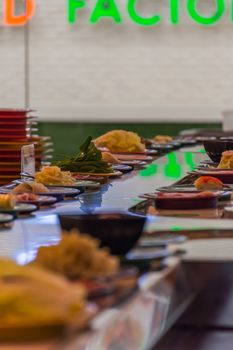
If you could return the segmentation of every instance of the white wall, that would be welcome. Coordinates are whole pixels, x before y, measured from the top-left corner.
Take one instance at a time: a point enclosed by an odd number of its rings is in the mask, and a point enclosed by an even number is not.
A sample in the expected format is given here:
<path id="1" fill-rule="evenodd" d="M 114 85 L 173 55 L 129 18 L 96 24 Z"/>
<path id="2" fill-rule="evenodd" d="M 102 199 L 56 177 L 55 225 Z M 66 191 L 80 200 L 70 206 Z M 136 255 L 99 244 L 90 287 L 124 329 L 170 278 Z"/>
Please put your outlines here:
<path id="1" fill-rule="evenodd" d="M 18 28 L 15 30 L 9 29 L 11 28 L 2 27 L 0 21 L 0 106 L 3 107 L 11 106 L 14 107 L 24 107 L 25 101 L 25 49 L 24 45 L 25 43 L 24 28 Z M 2 19 L 3 11 L 3 3 L 1 0 L 0 7 L 0 16 Z"/>
<path id="2" fill-rule="evenodd" d="M 100 120 L 111 121 L 126 120 L 151 121 L 220 121 L 222 109 L 233 108 L 233 22 L 230 22 L 230 0 L 226 0 L 228 11 L 219 24 L 207 28 L 201 27 L 191 21 L 184 10 L 186 0 L 181 0 L 181 23 L 175 28 L 168 22 L 168 0 L 139 0 L 141 13 L 150 14 L 158 10 L 164 18 L 159 26 L 151 28 L 138 27 L 129 20 L 125 10 L 126 0 L 116 0 L 122 10 L 124 21 L 119 27 L 110 20 L 103 20 L 95 26 L 88 25 L 88 14 L 96 1 L 87 0 L 88 8 L 79 13 L 79 22 L 72 26 L 67 23 L 66 0 L 37 0 L 37 12 L 29 27 L 29 69 L 30 94 L 29 99 L 30 107 L 37 108 L 42 119 L 53 120 L 58 119 L 84 121 Z M 24 30 L 20 28 L 4 29 L 0 28 L 0 100 L 3 106 L 21 106 L 25 101 L 24 72 Z M 214 0 L 200 0 L 204 12 L 211 13 L 214 7 Z"/>

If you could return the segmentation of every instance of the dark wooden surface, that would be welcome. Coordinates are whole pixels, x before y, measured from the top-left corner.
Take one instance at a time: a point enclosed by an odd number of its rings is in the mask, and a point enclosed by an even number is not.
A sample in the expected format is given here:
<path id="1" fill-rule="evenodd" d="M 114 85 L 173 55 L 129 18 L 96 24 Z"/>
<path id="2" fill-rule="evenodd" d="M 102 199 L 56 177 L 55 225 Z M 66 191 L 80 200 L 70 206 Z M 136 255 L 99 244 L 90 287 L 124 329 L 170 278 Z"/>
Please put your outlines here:
<path id="1" fill-rule="evenodd" d="M 154 349 L 155 350 L 233 350 L 233 332 L 229 331 L 204 331 L 206 330 L 188 329 L 184 330 L 180 329 L 174 329 L 170 331 Z"/>
<path id="2" fill-rule="evenodd" d="M 227 265 L 223 265 L 214 279 L 210 281 L 204 290 L 200 294 L 194 302 L 188 309 L 173 328 L 168 332 L 153 350 L 233 350 L 233 267 L 232 263 Z"/>

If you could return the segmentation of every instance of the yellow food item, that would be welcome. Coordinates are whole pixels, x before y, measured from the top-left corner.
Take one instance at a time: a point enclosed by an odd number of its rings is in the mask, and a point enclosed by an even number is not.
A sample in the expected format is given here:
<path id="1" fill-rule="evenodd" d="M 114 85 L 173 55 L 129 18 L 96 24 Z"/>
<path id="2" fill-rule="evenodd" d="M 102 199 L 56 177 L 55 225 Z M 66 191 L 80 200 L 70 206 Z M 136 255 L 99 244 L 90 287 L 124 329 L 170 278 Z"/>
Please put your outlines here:
<path id="1" fill-rule="evenodd" d="M 70 232 L 64 232 L 60 242 L 57 246 L 43 247 L 39 248 L 37 256 L 34 263 L 66 276 L 71 279 L 84 278 L 94 278 L 98 276 L 106 276 L 115 273 L 119 267 L 119 259 L 110 255 L 108 249 L 99 247 L 98 241 L 89 236 L 81 234 L 75 228 Z"/>
<path id="2" fill-rule="evenodd" d="M 141 152 L 145 151 L 145 146 L 141 141 L 141 139 L 136 133 L 122 130 L 114 130 L 109 132 L 108 132 L 94 140 L 95 145 L 98 147 L 104 147 L 108 148 L 111 152 Z"/>
<path id="3" fill-rule="evenodd" d="M 121 162 L 112 154 L 108 152 L 102 152 L 102 157 L 103 161 L 108 162 L 106 163 L 116 164 L 120 164 Z"/>
<path id="4" fill-rule="evenodd" d="M 16 194 L 31 193 L 44 193 L 48 192 L 48 190 L 43 184 L 35 182 L 23 182 L 17 186 L 12 190 L 12 194 Z"/>
<path id="5" fill-rule="evenodd" d="M 0 194 L 0 209 L 13 209 L 15 206 L 16 202 L 15 197 L 11 194 Z"/>
<path id="6" fill-rule="evenodd" d="M 218 166 L 219 169 L 233 169 L 233 150 L 228 150 L 230 151 L 226 151 L 222 153 L 221 160 Z"/>
<path id="7" fill-rule="evenodd" d="M 154 141 L 155 141 L 159 143 L 165 144 L 173 141 L 173 138 L 167 135 L 158 135 L 154 137 Z"/>
<path id="8" fill-rule="evenodd" d="M 20 266 L 10 260 L 4 259 L 0 259 L 0 304 L 1 326 L 20 326 L 34 324 L 42 325 L 59 323 L 64 324 L 70 321 L 84 311 L 86 293 L 83 287 L 77 284 L 73 285 L 61 276 L 55 275 L 50 272 L 34 266 Z"/>
<path id="9" fill-rule="evenodd" d="M 71 185 L 71 186 L 75 184 L 75 179 L 73 179 L 70 172 L 68 171 L 63 171 L 57 166 L 44 166 L 41 171 L 36 173 L 35 176 L 35 180 L 39 183 L 41 183 L 45 185 L 58 185 L 56 186 L 63 185 Z"/>

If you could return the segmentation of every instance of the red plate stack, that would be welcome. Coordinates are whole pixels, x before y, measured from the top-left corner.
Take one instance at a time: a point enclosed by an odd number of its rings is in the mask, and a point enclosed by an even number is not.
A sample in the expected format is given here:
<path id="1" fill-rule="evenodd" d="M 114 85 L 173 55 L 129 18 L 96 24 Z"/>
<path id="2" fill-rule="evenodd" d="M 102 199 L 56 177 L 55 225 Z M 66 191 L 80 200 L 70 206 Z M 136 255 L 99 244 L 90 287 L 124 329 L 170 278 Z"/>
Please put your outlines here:
<path id="1" fill-rule="evenodd" d="M 28 109 L 0 109 L 0 185 L 8 183 L 13 180 L 19 178 L 21 169 L 21 147 L 28 144 L 35 144 L 36 160 L 36 164 L 37 170 L 43 163 L 49 164 L 52 158 L 53 149 L 53 145 L 49 137 L 42 137 L 37 134 L 38 130 L 37 125 L 37 117 L 31 115 L 33 111 Z"/>

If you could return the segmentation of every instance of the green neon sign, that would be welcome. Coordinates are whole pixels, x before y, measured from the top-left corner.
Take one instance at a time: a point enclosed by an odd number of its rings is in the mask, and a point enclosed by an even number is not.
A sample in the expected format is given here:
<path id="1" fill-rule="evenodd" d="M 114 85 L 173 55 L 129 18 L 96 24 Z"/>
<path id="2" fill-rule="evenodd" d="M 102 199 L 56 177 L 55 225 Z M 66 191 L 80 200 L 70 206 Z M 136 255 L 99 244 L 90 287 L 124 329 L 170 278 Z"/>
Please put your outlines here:
<path id="1" fill-rule="evenodd" d="M 90 18 L 90 22 L 94 24 L 104 17 L 109 17 L 113 19 L 116 23 L 121 23 L 122 21 L 121 16 L 117 7 L 115 3 L 115 0 L 107 0 L 109 1 L 103 0 L 98 0 L 94 9 L 92 13 Z"/>
<path id="2" fill-rule="evenodd" d="M 169 1 L 170 9 L 170 16 L 171 24 L 175 25 L 179 23 L 179 16 L 180 4 L 180 0 L 169 0 L 170 2 Z"/>
<path id="3" fill-rule="evenodd" d="M 157 24 L 160 22 L 161 18 L 160 16 L 156 14 L 149 18 L 142 17 L 140 14 L 139 15 L 136 9 L 136 6 L 138 2 L 138 0 L 128 0 L 128 13 L 131 19 L 137 24 L 144 26 L 152 26 Z"/>
<path id="4" fill-rule="evenodd" d="M 189 18 L 198 25 L 207 26 L 213 25 L 219 22 L 226 12 L 225 0 L 211 0 L 215 8 L 213 12 L 210 16 L 204 16 L 198 9 L 198 4 L 205 0 L 186 0 L 186 11 Z M 90 24 L 96 24 L 104 18 L 107 18 L 117 24 L 122 24 L 122 15 L 119 8 L 117 0 L 95 0 L 94 4 L 89 17 Z M 125 0 L 126 4 L 125 9 L 130 20 L 136 24 L 142 26 L 149 27 L 158 25 L 163 19 L 159 13 L 159 9 L 155 11 L 147 16 L 142 16 L 137 8 L 139 3 L 145 0 Z M 68 21 L 70 24 L 74 24 L 78 21 L 79 13 L 87 6 L 87 0 L 67 0 L 68 8 Z M 181 0 L 168 0 L 168 18 L 171 25 L 178 25 L 180 22 L 180 12 Z M 233 0 L 232 2 L 232 15 L 233 13 Z M 231 20 L 233 21 L 233 15 Z"/>
<path id="5" fill-rule="evenodd" d="M 182 172 L 182 168 L 177 159 L 177 154 L 173 152 L 166 156 L 167 158 L 167 164 L 165 164 L 164 169 L 164 175 L 169 178 L 179 179 L 181 176 Z"/>
<path id="6" fill-rule="evenodd" d="M 81 9 L 85 7 L 86 5 L 85 0 L 68 0 L 68 20 L 70 24 L 74 24 L 76 22 L 78 9 Z"/>
<path id="7" fill-rule="evenodd" d="M 197 8 L 198 0 L 188 0 L 187 2 L 187 6 L 188 12 L 190 16 L 196 23 L 207 26 L 212 25 L 219 21 L 224 14 L 225 10 L 225 5 L 224 0 L 215 0 L 216 6 L 216 11 L 213 15 L 209 17 L 205 17 L 201 16 L 197 10 Z M 199 0 L 202 1 L 204 0 Z"/>

